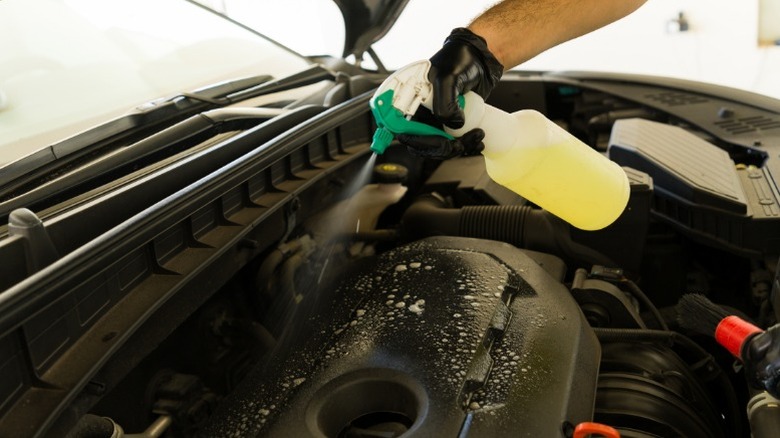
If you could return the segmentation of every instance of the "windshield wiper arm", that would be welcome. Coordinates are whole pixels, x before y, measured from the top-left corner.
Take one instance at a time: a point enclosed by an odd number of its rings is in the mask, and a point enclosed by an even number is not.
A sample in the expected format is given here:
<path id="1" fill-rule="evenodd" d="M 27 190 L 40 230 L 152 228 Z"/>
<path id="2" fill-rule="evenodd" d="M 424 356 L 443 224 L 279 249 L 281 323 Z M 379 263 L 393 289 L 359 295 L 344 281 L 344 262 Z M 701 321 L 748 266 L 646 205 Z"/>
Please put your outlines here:
<path id="1" fill-rule="evenodd" d="M 29 156 L 8 164 L 0 169 L 0 200 L 10 198 L 23 187 L 57 169 L 72 167 L 81 158 L 88 154 L 92 154 L 107 146 L 126 146 L 156 132 L 165 127 L 201 112 L 222 107 L 247 99 L 299 87 L 334 78 L 334 74 L 321 66 L 315 64 L 304 70 L 295 74 L 275 80 L 269 74 L 222 82 L 192 91 L 149 102 L 136 107 L 132 112 L 54 144 Z"/>
<path id="2" fill-rule="evenodd" d="M 70 162 L 89 152 L 131 135 L 146 126 L 155 125 L 177 119 L 183 119 L 192 114 L 206 110 L 216 105 L 203 100 L 218 100 L 244 89 L 256 87 L 273 79 L 270 75 L 259 75 L 235 80 L 225 81 L 193 91 L 192 95 L 199 96 L 198 100 L 184 100 L 173 98 L 161 99 L 143 104 L 124 115 L 43 148 L 32 154 L 0 167 L 0 199 L 4 198 L 21 186 L 26 184 L 26 180 L 38 178 L 51 171 L 50 166 L 59 161 L 61 166 L 65 166 Z"/>
<path id="3" fill-rule="evenodd" d="M 318 64 L 313 64 L 308 68 L 297 73 L 286 77 L 264 83 L 231 93 L 227 97 L 231 102 L 235 102 L 273 93 L 292 89 L 316 83 L 321 81 L 335 78 L 335 74 Z"/>
<path id="4" fill-rule="evenodd" d="M 232 104 L 241 101 L 273 93 L 292 89 L 315 83 L 320 81 L 334 78 L 334 74 L 319 64 L 313 64 L 308 68 L 292 75 L 275 80 L 267 75 L 267 80 L 254 83 L 243 81 L 231 81 L 217 84 L 190 92 L 183 92 L 167 98 L 150 102 L 138 107 L 139 111 L 155 107 L 161 104 L 168 104 L 172 103 L 181 110 L 195 103 L 207 103 L 218 107 Z"/>
<path id="5" fill-rule="evenodd" d="M 250 77 L 226 81 L 217 83 L 189 92 L 180 92 L 172 96 L 158 99 L 137 106 L 135 110 L 145 112 L 158 110 L 172 104 L 174 108 L 180 110 L 185 110 L 192 105 L 198 103 L 205 103 L 217 106 L 223 106 L 233 103 L 226 96 L 247 89 L 253 88 L 268 82 L 274 78 L 269 75 L 259 75 Z"/>

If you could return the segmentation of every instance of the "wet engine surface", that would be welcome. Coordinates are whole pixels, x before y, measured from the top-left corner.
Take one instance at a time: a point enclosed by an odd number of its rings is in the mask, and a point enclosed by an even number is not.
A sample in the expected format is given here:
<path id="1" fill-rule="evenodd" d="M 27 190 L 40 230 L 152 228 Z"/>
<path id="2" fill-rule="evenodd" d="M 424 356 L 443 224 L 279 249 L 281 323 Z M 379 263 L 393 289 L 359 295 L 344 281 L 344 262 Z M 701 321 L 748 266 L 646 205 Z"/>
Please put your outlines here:
<path id="1" fill-rule="evenodd" d="M 297 333 L 287 333 L 272 357 L 252 370 L 241 386 L 223 403 L 204 433 L 208 436 L 397 436 L 405 432 L 415 436 L 557 436 L 566 425 L 590 419 L 593 406 L 600 348 L 577 305 L 561 282 L 565 265 L 553 256 L 519 249 L 503 243 L 466 238 L 436 237 L 403 246 L 367 261 L 341 277 L 335 287 L 318 290 L 316 299 L 297 311 L 292 321 Z"/>

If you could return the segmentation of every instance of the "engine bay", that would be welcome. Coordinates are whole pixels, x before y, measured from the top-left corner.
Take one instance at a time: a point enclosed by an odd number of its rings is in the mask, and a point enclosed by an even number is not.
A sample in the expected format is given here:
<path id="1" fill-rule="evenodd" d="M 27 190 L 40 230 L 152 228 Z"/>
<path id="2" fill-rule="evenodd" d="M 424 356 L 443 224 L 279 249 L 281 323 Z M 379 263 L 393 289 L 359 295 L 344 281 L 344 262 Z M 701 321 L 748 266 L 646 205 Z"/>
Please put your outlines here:
<path id="1" fill-rule="evenodd" d="M 748 403 L 766 394 L 748 386 L 740 364 L 711 338 L 682 329 L 676 303 L 686 293 L 699 293 L 765 329 L 775 324 L 780 209 L 775 177 L 780 169 L 780 117 L 765 105 L 710 90 L 653 84 L 648 80 L 508 73 L 489 101 L 506 111 L 533 107 L 623 167 L 632 187 L 628 207 L 615 223 L 599 231 L 580 231 L 490 180 L 480 156 L 441 161 L 422 160 L 395 143 L 379 158 L 368 151 L 372 126 L 364 93 L 311 118 L 308 130 L 270 140 L 278 147 L 263 155 L 260 147 L 218 170 L 208 182 L 153 206 L 161 212 L 138 220 L 113 251 L 94 259 L 90 278 L 70 278 L 61 284 L 91 284 L 90 292 L 120 284 L 122 293 L 103 293 L 107 306 L 97 305 L 92 292 L 78 299 L 100 317 L 79 329 L 102 340 L 99 348 L 47 340 L 52 326 L 39 321 L 42 359 L 33 367 L 41 377 L 75 353 L 92 363 L 88 383 L 61 405 L 49 433 L 66 432 L 76 438 L 97 424 L 135 433 L 161 426 L 160 436 L 313 436 L 338 437 L 453 436 L 577 436 L 578 425 L 596 423 L 612 427 L 624 437 L 699 437 L 768 436 L 780 415 L 772 402 Z M 35 378 L 19 377 L 23 391 L 36 387 Z M 249 134 L 226 138 L 225 142 L 252 142 Z M 22 349 L 8 343 L 10 364 Z M 5 393 L 7 402 L 19 399 L 17 390 Z"/>

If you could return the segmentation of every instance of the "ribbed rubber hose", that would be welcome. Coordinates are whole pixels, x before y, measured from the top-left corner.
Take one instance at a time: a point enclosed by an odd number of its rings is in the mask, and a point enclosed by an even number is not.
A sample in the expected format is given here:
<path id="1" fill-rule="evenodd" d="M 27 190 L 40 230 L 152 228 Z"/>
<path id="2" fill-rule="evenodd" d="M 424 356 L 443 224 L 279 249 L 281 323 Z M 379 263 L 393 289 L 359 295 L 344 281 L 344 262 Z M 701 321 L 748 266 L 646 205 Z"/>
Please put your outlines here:
<path id="1" fill-rule="evenodd" d="M 524 234 L 528 216 L 531 210 L 529 206 L 468 206 L 461 209 L 460 224 L 460 233 L 465 236 L 495 240 L 501 240 L 521 247 L 525 242 Z"/>
<path id="2" fill-rule="evenodd" d="M 679 333 L 673 331 L 659 330 L 635 329 L 605 328 L 593 328 L 595 333 L 600 342 L 654 342 L 664 341 L 672 344 L 676 344 L 690 351 L 718 366 L 714 359 L 707 351 L 689 338 Z M 742 411 L 737 402 L 737 398 L 734 388 L 719 366 L 715 377 L 716 383 L 724 392 L 733 427 L 732 436 L 739 436 L 742 430 Z"/>
<path id="3" fill-rule="evenodd" d="M 608 266 L 617 266 L 614 262 L 599 252 L 572 240 L 569 233 L 569 225 L 545 211 L 527 206 L 508 205 L 468 206 L 461 208 L 449 208 L 446 201 L 434 194 L 420 196 L 406 211 L 401 219 L 402 233 L 409 238 L 419 238 L 441 235 L 479 238 L 505 242 L 521 248 L 545 252 L 567 258 L 581 263 Z"/>

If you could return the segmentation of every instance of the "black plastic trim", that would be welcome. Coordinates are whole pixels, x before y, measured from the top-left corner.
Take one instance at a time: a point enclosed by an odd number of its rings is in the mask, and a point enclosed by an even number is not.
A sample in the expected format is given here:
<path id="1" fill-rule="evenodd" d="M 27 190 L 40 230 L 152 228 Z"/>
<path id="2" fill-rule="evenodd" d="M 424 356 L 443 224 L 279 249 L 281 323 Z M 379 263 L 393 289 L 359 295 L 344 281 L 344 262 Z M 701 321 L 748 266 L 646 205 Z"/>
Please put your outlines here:
<path id="1" fill-rule="evenodd" d="M 263 248 L 247 251 L 240 243 L 250 232 L 281 238 L 282 227 L 261 227 L 267 219 L 278 218 L 286 205 L 312 189 L 320 189 L 318 181 L 366 154 L 373 126 L 368 110 L 369 92 L 323 113 L 277 137 L 140 212 L 0 295 L 0 341 L 21 336 L 30 329 L 30 322 L 51 306 L 64 305 L 73 291 L 83 291 L 86 286 L 113 289 L 115 303 L 66 349 L 54 352 L 59 355 L 24 372 L 30 382 L 0 420 L 0 430 L 15 430 L 22 436 L 42 434 L 96 373 L 164 303 L 196 281 L 214 281 L 199 274 L 227 256 L 233 269 L 238 269 Z M 200 221 L 206 215 L 206 227 L 195 226 Z M 315 192 L 314 199 L 331 202 Z M 57 315 L 64 319 L 58 308 Z"/>

